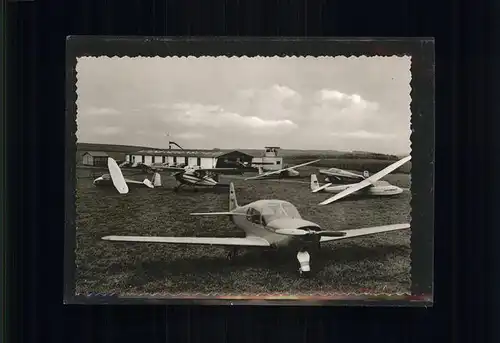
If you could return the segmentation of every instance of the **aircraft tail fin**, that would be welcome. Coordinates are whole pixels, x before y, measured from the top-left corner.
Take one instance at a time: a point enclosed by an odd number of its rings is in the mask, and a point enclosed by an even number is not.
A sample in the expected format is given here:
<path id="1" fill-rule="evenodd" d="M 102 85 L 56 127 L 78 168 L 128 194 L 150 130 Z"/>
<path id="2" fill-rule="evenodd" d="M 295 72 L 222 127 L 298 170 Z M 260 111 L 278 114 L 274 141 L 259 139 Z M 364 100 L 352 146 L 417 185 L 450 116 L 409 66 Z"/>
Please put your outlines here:
<path id="1" fill-rule="evenodd" d="M 311 191 L 314 191 L 320 187 L 318 179 L 316 175 L 317 174 L 311 174 L 310 185 Z"/>
<path id="2" fill-rule="evenodd" d="M 262 166 L 259 165 L 258 168 L 258 174 L 260 175 L 264 173 Z"/>
<path id="3" fill-rule="evenodd" d="M 162 186 L 161 175 L 157 172 L 155 172 L 153 176 L 153 183 L 154 187 L 160 187 Z"/>
<path id="4" fill-rule="evenodd" d="M 229 211 L 233 211 L 235 208 L 239 207 L 237 200 L 234 184 L 231 181 L 229 189 Z"/>

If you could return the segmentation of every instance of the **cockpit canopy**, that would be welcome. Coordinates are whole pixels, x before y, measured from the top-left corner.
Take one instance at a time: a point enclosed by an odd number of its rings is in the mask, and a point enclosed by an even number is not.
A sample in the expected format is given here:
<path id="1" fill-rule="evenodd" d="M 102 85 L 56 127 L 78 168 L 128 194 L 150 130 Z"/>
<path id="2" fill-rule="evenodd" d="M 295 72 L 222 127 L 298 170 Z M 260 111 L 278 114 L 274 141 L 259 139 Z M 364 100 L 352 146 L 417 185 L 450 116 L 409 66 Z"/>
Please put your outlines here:
<path id="1" fill-rule="evenodd" d="M 247 220 L 248 220 L 256 224 L 260 224 L 265 226 L 272 221 L 276 219 L 285 217 L 288 218 L 296 218 L 300 219 L 301 216 L 297 209 L 291 203 L 285 202 L 273 202 L 269 201 L 264 203 L 260 206 L 250 207 L 247 211 Z"/>

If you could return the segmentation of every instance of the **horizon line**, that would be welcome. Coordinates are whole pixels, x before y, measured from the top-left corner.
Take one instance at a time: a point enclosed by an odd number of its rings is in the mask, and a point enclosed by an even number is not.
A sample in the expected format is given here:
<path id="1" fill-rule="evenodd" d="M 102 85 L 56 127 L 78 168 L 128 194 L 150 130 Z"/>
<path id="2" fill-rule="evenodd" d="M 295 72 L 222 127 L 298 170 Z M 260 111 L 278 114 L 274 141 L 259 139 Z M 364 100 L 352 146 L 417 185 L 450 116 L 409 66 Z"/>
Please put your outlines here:
<path id="1" fill-rule="evenodd" d="M 324 148 L 322 149 L 316 148 L 311 148 L 307 149 L 303 148 L 286 148 L 280 147 L 279 150 L 286 150 L 309 151 L 318 151 L 346 153 L 352 153 L 359 152 L 371 154 L 378 154 L 387 155 L 402 156 L 411 154 L 411 152 L 399 153 L 376 152 L 372 151 L 356 150 L 344 150 L 328 149 Z M 83 144 L 106 145 L 125 146 L 143 148 L 148 148 L 154 150 L 182 150 L 180 149 L 159 148 L 147 145 L 124 144 L 108 143 L 84 142 L 77 142 L 77 144 Z M 237 148 L 211 148 L 207 149 L 191 148 L 186 148 L 183 150 L 247 150 L 264 150 L 265 146 L 257 148 L 245 148 L 241 147 Z"/>

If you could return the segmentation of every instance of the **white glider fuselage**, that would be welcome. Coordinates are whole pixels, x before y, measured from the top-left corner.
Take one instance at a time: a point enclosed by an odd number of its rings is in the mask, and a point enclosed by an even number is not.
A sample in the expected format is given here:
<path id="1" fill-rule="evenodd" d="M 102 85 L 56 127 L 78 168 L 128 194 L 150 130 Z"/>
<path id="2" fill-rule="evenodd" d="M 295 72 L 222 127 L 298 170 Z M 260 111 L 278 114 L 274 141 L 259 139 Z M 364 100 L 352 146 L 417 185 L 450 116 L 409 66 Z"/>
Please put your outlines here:
<path id="1" fill-rule="evenodd" d="M 185 172 L 177 173 L 174 175 L 177 182 L 181 184 L 192 185 L 199 187 L 214 187 L 218 185 L 218 182 L 208 175 L 199 174 L 193 169 L 187 169 Z"/>
<path id="2" fill-rule="evenodd" d="M 382 196 L 386 196 L 401 194 L 404 190 L 401 188 L 393 185 L 387 184 L 377 184 L 366 188 L 353 193 L 353 195 L 358 195 L 362 194 L 365 195 Z M 345 184 L 343 185 L 332 185 L 325 188 L 322 191 L 329 193 L 337 194 L 357 184 Z"/>
<path id="3" fill-rule="evenodd" d="M 105 174 L 93 180 L 93 184 L 96 186 L 107 186 L 112 187 L 113 183 L 111 178 L 109 174 Z M 135 180 L 128 179 L 124 179 L 129 188 L 140 187 L 146 187 L 146 186 L 143 182 Z"/>

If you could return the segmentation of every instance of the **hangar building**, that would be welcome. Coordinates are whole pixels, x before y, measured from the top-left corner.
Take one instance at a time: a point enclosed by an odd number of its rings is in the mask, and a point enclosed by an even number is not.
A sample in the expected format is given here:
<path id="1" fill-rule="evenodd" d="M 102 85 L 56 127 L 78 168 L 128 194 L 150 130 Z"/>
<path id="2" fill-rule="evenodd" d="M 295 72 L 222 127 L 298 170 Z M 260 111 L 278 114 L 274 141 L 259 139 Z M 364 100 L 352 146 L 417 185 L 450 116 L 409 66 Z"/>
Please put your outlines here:
<path id="1" fill-rule="evenodd" d="M 107 153 L 103 152 L 91 151 L 89 151 L 82 154 L 82 163 L 83 165 L 92 166 L 106 166 L 107 164 L 107 160 L 109 156 Z"/>
<path id="2" fill-rule="evenodd" d="M 77 158 L 79 158 L 82 164 L 86 166 L 92 166 L 107 167 L 107 163 L 108 157 L 112 157 L 114 159 L 119 163 L 125 158 L 125 154 L 117 152 L 92 151 L 86 151 L 84 152 L 77 152 Z"/>
<path id="3" fill-rule="evenodd" d="M 225 167 L 232 168 L 236 167 L 237 162 L 252 164 L 253 156 L 239 151 L 202 150 L 168 149 L 166 150 L 141 150 L 126 156 L 126 160 L 132 163 L 141 162 L 147 165 L 150 165 L 154 163 L 167 163 L 170 165 L 196 165 L 205 168 L 221 168 Z"/>

